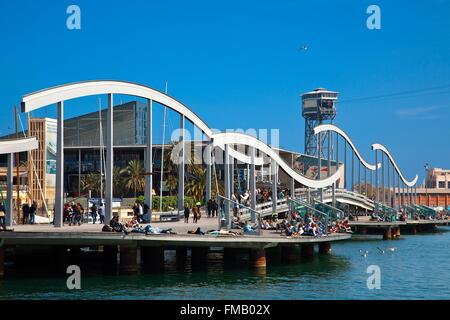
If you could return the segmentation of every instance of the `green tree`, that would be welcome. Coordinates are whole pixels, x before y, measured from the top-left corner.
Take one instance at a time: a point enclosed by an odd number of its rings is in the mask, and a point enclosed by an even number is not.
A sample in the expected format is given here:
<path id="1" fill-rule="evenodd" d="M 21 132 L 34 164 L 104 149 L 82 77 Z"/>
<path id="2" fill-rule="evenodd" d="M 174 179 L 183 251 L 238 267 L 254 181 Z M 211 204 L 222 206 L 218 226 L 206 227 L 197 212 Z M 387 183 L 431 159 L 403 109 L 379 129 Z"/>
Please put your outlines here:
<path id="1" fill-rule="evenodd" d="M 124 183 L 127 188 L 134 193 L 134 197 L 136 197 L 138 192 L 143 192 L 145 188 L 145 170 L 142 162 L 137 160 L 131 160 L 128 164 L 124 171 Z"/>

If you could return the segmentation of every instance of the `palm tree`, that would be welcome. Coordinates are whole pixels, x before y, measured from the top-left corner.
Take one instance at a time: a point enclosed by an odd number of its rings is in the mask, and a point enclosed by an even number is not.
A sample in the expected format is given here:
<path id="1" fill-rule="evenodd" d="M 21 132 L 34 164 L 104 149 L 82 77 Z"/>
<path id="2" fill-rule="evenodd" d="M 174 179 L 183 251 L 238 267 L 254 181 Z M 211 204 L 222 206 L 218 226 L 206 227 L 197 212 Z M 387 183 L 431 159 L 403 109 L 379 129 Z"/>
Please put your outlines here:
<path id="1" fill-rule="evenodd" d="M 186 194 L 194 197 L 195 201 L 199 201 L 203 200 L 206 189 L 207 175 L 207 171 L 202 165 L 196 164 L 194 156 L 192 156 L 191 160 L 187 164 L 187 168 L 186 173 L 188 180 L 188 182 L 185 187 Z M 212 176 L 211 192 L 213 197 L 217 197 L 217 190 L 222 194 L 224 193 L 224 189 L 223 184 L 217 185 L 216 180 Z M 211 173 L 214 175 L 214 172 Z"/>
<path id="2" fill-rule="evenodd" d="M 143 192 L 145 185 L 145 170 L 143 165 L 141 161 L 135 160 L 131 160 L 128 165 L 124 170 L 125 175 L 124 178 L 124 183 L 126 187 L 130 190 L 134 192 L 134 197 L 136 197 L 138 192 Z"/>
<path id="3" fill-rule="evenodd" d="M 125 169 L 122 169 L 118 167 L 114 166 L 113 169 L 113 194 L 123 196 L 124 192 L 124 177 Z"/>
<path id="4" fill-rule="evenodd" d="M 100 192 L 100 175 L 96 173 L 90 173 L 82 178 L 81 183 L 81 187 L 83 192 L 87 193 L 89 190 L 95 194 L 99 194 Z"/>

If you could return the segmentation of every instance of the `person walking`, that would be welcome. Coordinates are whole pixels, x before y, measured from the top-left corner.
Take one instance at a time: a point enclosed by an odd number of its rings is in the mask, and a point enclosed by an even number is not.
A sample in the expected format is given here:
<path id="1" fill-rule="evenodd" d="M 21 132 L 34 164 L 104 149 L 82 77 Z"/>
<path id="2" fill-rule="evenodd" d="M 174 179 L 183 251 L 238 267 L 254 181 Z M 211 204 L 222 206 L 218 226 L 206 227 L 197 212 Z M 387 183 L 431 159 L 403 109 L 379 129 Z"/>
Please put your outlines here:
<path id="1" fill-rule="evenodd" d="M 208 218 L 210 218 L 212 214 L 213 210 L 213 206 L 212 199 L 209 199 L 207 203 L 207 214 Z"/>
<path id="2" fill-rule="evenodd" d="M 215 199 L 214 199 L 212 203 L 213 211 L 212 210 L 212 215 L 213 217 L 217 217 L 218 215 L 218 205 Z"/>
<path id="3" fill-rule="evenodd" d="M 25 202 L 22 207 L 23 217 L 23 222 L 22 220 L 23 225 L 27 224 L 29 219 L 29 215 L 30 207 L 28 203 L 29 202 Z"/>
<path id="4" fill-rule="evenodd" d="M 104 205 L 102 201 L 101 200 L 98 210 L 100 222 L 100 224 L 104 224 L 105 220 L 105 218 Z"/>
<path id="5" fill-rule="evenodd" d="M 185 223 L 189 223 L 190 210 L 188 206 L 186 205 L 185 204 L 184 211 L 184 221 Z"/>
<path id="6" fill-rule="evenodd" d="M 95 224 L 97 220 L 97 216 L 98 208 L 96 204 L 94 202 L 91 208 L 91 213 L 93 221 L 93 224 Z"/>
<path id="7" fill-rule="evenodd" d="M 33 202 L 29 210 L 30 222 L 30 224 L 35 224 L 35 216 L 37 209 L 37 205 L 36 201 L 33 201 Z"/>
<path id="8" fill-rule="evenodd" d="M 198 223 L 198 214 L 197 210 L 198 210 L 196 205 L 195 204 L 192 208 L 193 216 L 193 221 L 194 223 Z"/>

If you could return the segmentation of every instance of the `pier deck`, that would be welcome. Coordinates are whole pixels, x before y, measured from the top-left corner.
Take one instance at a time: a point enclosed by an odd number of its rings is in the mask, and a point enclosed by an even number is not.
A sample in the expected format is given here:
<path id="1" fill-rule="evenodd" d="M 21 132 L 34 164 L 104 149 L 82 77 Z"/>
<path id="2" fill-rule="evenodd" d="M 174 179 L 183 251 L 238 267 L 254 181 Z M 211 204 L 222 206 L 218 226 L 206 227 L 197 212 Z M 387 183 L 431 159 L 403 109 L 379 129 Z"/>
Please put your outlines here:
<path id="1" fill-rule="evenodd" d="M 266 248 L 284 244 L 296 244 L 329 242 L 349 239 L 352 235 L 341 233 L 318 237 L 305 236 L 301 237 L 287 237 L 275 231 L 263 230 L 261 235 L 203 235 L 187 234 L 188 230 L 195 231 L 198 226 L 204 231 L 214 229 L 213 219 L 206 219 L 197 225 L 191 224 L 187 225 L 181 222 L 154 223 L 153 226 L 157 226 L 162 229 L 171 228 L 178 234 L 153 234 L 147 235 L 135 233 L 126 234 L 113 232 L 100 232 L 101 225 L 84 224 L 80 226 L 67 226 L 56 229 L 50 225 L 35 225 L 15 226 L 14 232 L 0 232 L 0 239 L 4 239 L 4 245 L 119 245 L 160 246 L 210 247 L 251 248 Z"/>

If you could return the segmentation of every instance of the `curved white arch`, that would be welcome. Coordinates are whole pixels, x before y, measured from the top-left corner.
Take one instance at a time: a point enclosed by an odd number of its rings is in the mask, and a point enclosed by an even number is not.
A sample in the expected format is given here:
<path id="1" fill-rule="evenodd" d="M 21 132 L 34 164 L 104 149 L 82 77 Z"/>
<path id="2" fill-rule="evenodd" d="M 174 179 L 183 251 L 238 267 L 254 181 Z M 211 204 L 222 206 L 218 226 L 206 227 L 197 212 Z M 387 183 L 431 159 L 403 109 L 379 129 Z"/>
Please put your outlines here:
<path id="1" fill-rule="evenodd" d="M 327 124 L 323 124 L 314 128 L 314 133 L 317 134 L 321 132 L 323 132 L 332 131 L 337 133 L 343 137 L 352 148 L 354 151 L 357 157 L 366 168 L 370 170 L 375 171 L 376 169 L 381 167 L 381 165 L 379 162 L 376 167 L 376 165 L 372 165 L 368 163 L 364 160 L 355 146 L 347 134 L 342 130 L 336 126 L 335 125 Z"/>
<path id="2" fill-rule="evenodd" d="M 261 151 L 274 160 L 288 175 L 301 184 L 311 188 L 323 188 L 331 185 L 340 178 L 343 170 L 342 166 L 331 176 L 321 180 L 313 180 L 302 175 L 293 170 L 273 149 L 263 142 L 252 136 L 243 133 L 225 132 L 212 135 L 213 145 L 240 144 L 252 147 Z"/>
<path id="3" fill-rule="evenodd" d="M 372 150 L 377 151 L 375 150 L 380 150 L 386 154 L 391 162 L 393 163 L 394 167 L 402 180 L 408 187 L 412 187 L 416 184 L 418 179 L 418 175 L 416 174 L 415 178 L 411 181 L 406 180 L 400 170 L 394 159 L 386 147 L 380 144 L 373 144 L 372 146 Z"/>
<path id="4" fill-rule="evenodd" d="M 7 140 L 0 140 L 0 154 L 8 154 L 13 153 L 24 152 L 34 150 L 38 148 L 38 143 L 35 137 L 30 137 L 32 138 L 11 139 Z"/>
<path id="5" fill-rule="evenodd" d="M 191 110 L 183 104 L 175 99 L 161 92 L 146 86 L 134 83 L 121 81 L 109 80 L 94 80 L 68 84 L 50 88 L 32 93 L 24 96 L 22 100 L 22 112 L 29 112 L 38 109 L 42 107 L 60 102 L 82 97 L 94 95 L 109 94 L 122 94 L 135 96 L 155 101 L 183 115 L 193 123 L 209 137 L 213 134 L 212 130 Z"/>
<path id="6" fill-rule="evenodd" d="M 146 86 L 129 82 L 110 80 L 97 80 L 95 81 L 85 81 L 58 86 L 35 92 L 24 96 L 22 102 L 22 112 L 29 112 L 48 105 L 54 104 L 59 102 L 92 95 L 109 94 L 123 94 L 135 96 L 155 101 L 183 115 L 202 131 L 210 138 L 213 132 L 205 122 L 189 108 L 175 99 L 161 92 Z M 250 163 L 250 157 L 236 150 L 230 149 L 230 156 L 244 163 Z M 255 158 L 255 165 L 263 165 L 263 159 L 259 157 Z M 223 150 L 225 146 L 218 146 Z"/>

